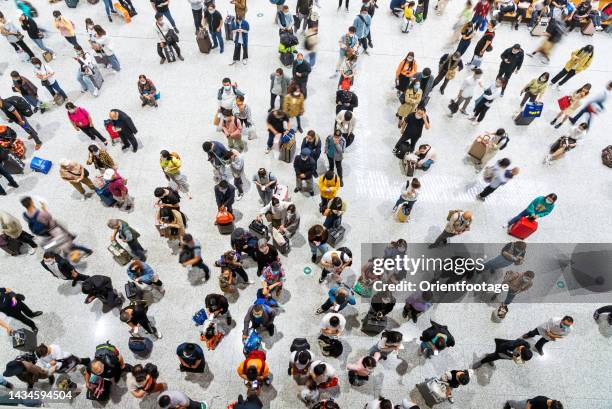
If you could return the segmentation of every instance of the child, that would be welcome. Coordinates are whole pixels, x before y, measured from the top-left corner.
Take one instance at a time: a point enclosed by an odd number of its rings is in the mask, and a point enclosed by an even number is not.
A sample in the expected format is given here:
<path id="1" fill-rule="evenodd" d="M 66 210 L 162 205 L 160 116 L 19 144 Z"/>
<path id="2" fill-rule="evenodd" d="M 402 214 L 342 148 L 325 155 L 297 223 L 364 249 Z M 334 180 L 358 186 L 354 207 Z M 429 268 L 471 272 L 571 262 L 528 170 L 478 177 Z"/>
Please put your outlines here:
<path id="1" fill-rule="evenodd" d="M 408 33 L 412 27 L 413 23 L 416 19 L 414 9 L 415 5 L 414 1 L 404 3 L 403 9 L 403 17 L 404 27 L 402 31 L 404 33 Z"/>

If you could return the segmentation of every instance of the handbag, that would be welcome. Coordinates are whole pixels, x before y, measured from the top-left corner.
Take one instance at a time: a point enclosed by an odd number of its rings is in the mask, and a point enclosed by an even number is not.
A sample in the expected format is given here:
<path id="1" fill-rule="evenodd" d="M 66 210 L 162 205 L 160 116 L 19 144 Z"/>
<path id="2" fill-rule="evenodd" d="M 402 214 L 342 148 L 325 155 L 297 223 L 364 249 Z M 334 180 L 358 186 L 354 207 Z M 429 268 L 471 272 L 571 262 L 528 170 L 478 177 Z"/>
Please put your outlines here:
<path id="1" fill-rule="evenodd" d="M 559 107 L 561 110 L 565 110 L 567 108 L 571 105 L 571 98 L 568 96 L 564 96 L 560 98 L 557 100 Z"/>

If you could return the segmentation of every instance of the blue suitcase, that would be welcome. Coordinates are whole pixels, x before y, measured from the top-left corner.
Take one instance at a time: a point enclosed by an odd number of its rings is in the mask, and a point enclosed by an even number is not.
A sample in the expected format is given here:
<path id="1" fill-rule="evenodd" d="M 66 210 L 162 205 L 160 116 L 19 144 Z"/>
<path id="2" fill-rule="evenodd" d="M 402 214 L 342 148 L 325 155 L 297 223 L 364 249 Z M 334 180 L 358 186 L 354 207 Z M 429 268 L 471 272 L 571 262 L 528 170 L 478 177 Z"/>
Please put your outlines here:
<path id="1" fill-rule="evenodd" d="M 32 157 L 30 164 L 30 167 L 32 170 L 46 174 L 48 174 L 48 173 L 52 166 L 52 162 L 51 161 L 36 157 Z"/>

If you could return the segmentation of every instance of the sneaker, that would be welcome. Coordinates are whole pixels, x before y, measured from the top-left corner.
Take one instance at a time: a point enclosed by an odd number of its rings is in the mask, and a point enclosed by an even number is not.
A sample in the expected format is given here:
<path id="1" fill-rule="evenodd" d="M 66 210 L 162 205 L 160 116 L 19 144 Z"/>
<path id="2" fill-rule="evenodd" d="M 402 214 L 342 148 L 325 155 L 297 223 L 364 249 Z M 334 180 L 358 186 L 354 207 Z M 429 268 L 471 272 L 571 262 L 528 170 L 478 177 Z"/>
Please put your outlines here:
<path id="1" fill-rule="evenodd" d="M 180 33 L 179 29 L 177 27 L 173 27 L 174 31 L 178 34 Z"/>
<path id="2" fill-rule="evenodd" d="M 164 64 L 166 62 L 166 58 L 164 57 L 163 56 L 160 60 L 160 64 Z"/>
<path id="3" fill-rule="evenodd" d="M 158 330 L 156 328 L 155 334 L 153 335 L 155 335 L 157 339 L 162 339 L 163 337 L 162 333 Z"/>
<path id="4" fill-rule="evenodd" d="M 324 277 L 320 277 L 318 280 L 318 281 L 321 285 L 325 280 L 325 279 Z"/>
<path id="5" fill-rule="evenodd" d="M 324 312 L 322 308 L 317 308 L 316 312 L 315 313 L 319 315 L 324 313 L 325 311 Z"/>
<path id="6" fill-rule="evenodd" d="M 239 201 L 243 198 L 244 194 L 245 193 L 238 193 L 236 197 L 236 200 Z"/>
<path id="7" fill-rule="evenodd" d="M 85 90 L 81 89 L 80 92 L 83 94 L 87 92 L 86 88 Z"/>
<path id="8" fill-rule="evenodd" d="M 268 147 L 266 147 L 265 152 L 265 154 L 269 154 L 271 152 L 272 148 Z"/>
<path id="9" fill-rule="evenodd" d="M 248 59 L 243 59 L 242 61 L 243 65 L 247 65 L 247 63 Z"/>
<path id="10" fill-rule="evenodd" d="M 479 193 L 477 196 L 476 194 L 476 198 L 481 201 L 485 201 L 485 198 L 481 196 L 480 195 Z"/>
<path id="11" fill-rule="evenodd" d="M 34 107 L 33 109 L 33 113 L 37 113 L 39 109 L 38 107 Z"/>
<path id="12" fill-rule="evenodd" d="M 464 115 L 469 115 L 469 113 L 462 109 L 459 111 L 459 112 Z"/>
<path id="13" fill-rule="evenodd" d="M 546 165 L 550 165 L 551 163 L 551 157 L 550 155 L 546 155 L 543 162 Z"/>
<path id="14" fill-rule="evenodd" d="M 314 196 L 315 192 L 314 194 L 314 191 L 310 191 L 309 193 L 311 197 Z"/>
<path id="15" fill-rule="evenodd" d="M 37 317 L 43 314 L 43 312 L 41 311 L 36 311 L 32 313 L 32 318 L 35 317 Z"/>
<path id="16" fill-rule="evenodd" d="M 93 96 L 96 97 L 99 95 L 99 90 L 96 88 L 93 92 Z"/>
<path id="17" fill-rule="evenodd" d="M 452 405 L 454 403 L 454 399 L 455 398 L 451 397 L 446 398 L 448 399 L 448 403 L 449 401 Z"/>
<path id="18" fill-rule="evenodd" d="M 596 310 L 593 314 L 593 318 L 595 321 L 599 321 L 598 320 L 600 316 L 600 315 Z"/>
<path id="19" fill-rule="evenodd" d="M 511 409 L 511 407 L 509 403 L 507 402 L 506 402 L 503 409 Z"/>
<path id="20" fill-rule="evenodd" d="M 50 385 L 53 385 L 55 382 L 55 377 L 54 375 L 50 375 L 48 378 L 48 381 Z"/>
<path id="21" fill-rule="evenodd" d="M 108 21 L 111 22 L 113 22 L 112 18 L 109 14 L 107 17 L 108 17 Z"/>
<path id="22" fill-rule="evenodd" d="M 238 61 L 235 60 L 233 61 L 228 65 L 231 66 L 235 65 Z"/>
<path id="23" fill-rule="evenodd" d="M 180 54 L 178 54 L 178 59 L 182 61 L 184 61 L 184 57 Z"/>
<path id="24" fill-rule="evenodd" d="M 231 316 L 227 316 L 226 319 L 226 323 L 229 327 L 232 323 L 232 319 Z"/>
<path id="25" fill-rule="evenodd" d="M 148 104 L 145 100 L 143 103 L 142 101 L 141 107 L 144 107 Z"/>
<path id="26" fill-rule="evenodd" d="M 41 107 L 40 109 L 40 113 L 42 114 L 46 112 L 48 110 L 45 108 Z"/>
<path id="27" fill-rule="evenodd" d="M 311 261 L 312 263 L 316 263 L 317 257 L 316 255 L 312 255 L 311 257 Z"/>

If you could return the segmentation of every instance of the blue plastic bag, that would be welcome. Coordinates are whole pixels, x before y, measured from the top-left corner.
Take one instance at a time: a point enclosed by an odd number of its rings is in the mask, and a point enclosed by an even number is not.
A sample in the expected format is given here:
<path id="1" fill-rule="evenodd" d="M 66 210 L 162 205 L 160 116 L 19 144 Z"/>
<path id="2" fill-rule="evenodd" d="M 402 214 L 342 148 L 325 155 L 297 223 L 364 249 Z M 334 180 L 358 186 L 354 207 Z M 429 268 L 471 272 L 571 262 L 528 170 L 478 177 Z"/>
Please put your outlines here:
<path id="1" fill-rule="evenodd" d="M 208 318 L 206 311 L 204 308 L 203 308 L 196 312 L 192 318 L 197 327 L 203 325 Z"/>

